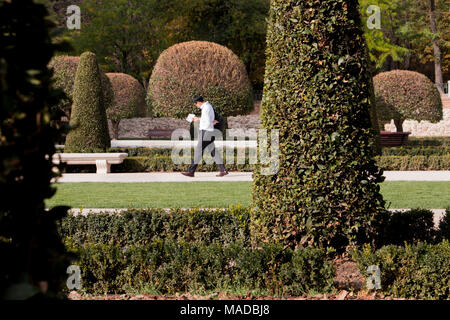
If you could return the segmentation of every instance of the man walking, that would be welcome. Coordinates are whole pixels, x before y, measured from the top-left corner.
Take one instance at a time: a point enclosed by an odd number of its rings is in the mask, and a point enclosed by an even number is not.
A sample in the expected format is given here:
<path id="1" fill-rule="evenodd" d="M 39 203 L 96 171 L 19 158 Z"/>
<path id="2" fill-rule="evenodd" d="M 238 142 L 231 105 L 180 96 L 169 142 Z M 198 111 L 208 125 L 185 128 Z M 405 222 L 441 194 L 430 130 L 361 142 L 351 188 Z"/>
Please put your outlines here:
<path id="1" fill-rule="evenodd" d="M 198 165 L 202 159 L 203 153 L 205 149 L 211 144 L 213 145 L 213 150 L 212 148 L 211 154 L 214 158 L 214 159 L 220 170 L 220 172 L 216 177 L 221 177 L 227 175 L 228 173 L 224 166 L 222 158 L 219 153 L 216 153 L 215 150 L 214 139 L 215 141 L 214 130 L 215 114 L 214 110 L 212 106 L 209 102 L 205 102 L 202 96 L 195 96 L 193 101 L 196 106 L 201 109 L 201 117 L 194 117 L 192 121 L 199 121 L 199 139 L 194 155 L 194 159 L 191 164 L 187 172 L 182 172 L 183 175 L 191 177 L 193 178 Z"/>

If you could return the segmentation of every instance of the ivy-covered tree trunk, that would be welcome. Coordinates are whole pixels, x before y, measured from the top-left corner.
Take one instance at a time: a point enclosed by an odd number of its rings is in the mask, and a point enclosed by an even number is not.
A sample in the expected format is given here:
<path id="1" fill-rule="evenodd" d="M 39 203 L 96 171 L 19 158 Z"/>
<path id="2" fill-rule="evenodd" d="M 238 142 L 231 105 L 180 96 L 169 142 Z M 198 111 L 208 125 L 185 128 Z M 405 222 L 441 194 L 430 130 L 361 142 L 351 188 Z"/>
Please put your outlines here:
<path id="1" fill-rule="evenodd" d="M 363 35 L 357 0 L 312 0 L 308 1 L 290 0 L 272 0 L 267 40 L 267 56 L 265 82 L 261 111 L 262 128 L 279 129 L 279 171 L 274 175 L 268 176 L 260 174 L 260 164 L 254 173 L 252 220 L 251 228 L 254 245 L 263 242 L 277 242 L 293 247 L 312 245 L 329 245 L 339 248 L 370 235 L 372 222 L 385 205 L 377 184 L 383 180 L 382 171 L 377 168 L 374 159 L 374 140 L 370 112 L 373 87 L 366 45 Z"/>

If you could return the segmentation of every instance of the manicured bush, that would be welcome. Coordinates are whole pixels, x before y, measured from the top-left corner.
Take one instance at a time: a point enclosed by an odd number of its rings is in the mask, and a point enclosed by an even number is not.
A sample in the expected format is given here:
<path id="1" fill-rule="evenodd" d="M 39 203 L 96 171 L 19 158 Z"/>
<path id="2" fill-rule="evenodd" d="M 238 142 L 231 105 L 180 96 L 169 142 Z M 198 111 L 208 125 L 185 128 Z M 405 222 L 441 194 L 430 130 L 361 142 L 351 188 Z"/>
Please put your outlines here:
<path id="1" fill-rule="evenodd" d="M 284 248 L 280 245 L 265 245 L 257 249 L 245 247 L 238 243 L 228 245 L 165 241 L 157 241 L 146 244 L 123 247 L 113 245 L 98 245 L 86 244 L 80 247 L 68 245 L 80 258 L 72 263 L 81 267 L 83 290 L 88 293 L 97 294 L 150 290 L 158 294 L 175 294 L 179 293 L 202 294 L 213 292 L 223 292 L 238 291 L 242 293 L 258 292 L 278 296 L 297 296 L 311 292 L 329 292 L 333 285 L 334 268 L 327 260 L 324 250 L 309 248 L 293 250 Z"/>
<path id="2" fill-rule="evenodd" d="M 437 146 L 450 147 L 450 137 L 409 137 L 408 142 L 408 146 L 413 147 L 419 147 Z"/>
<path id="3" fill-rule="evenodd" d="M 427 120 L 433 122 L 437 122 L 443 119 L 442 103 L 439 91 L 433 82 L 424 75 L 416 72 L 404 70 L 395 70 L 381 73 L 374 77 L 374 84 L 376 100 L 379 118 L 381 121 L 388 122 L 393 118 L 398 132 L 403 132 L 402 124 L 404 120 Z"/>
<path id="4" fill-rule="evenodd" d="M 374 132 L 370 115 L 371 95 L 373 88 L 368 56 L 360 19 L 357 0 L 308 1 L 274 0 L 271 4 L 268 40 L 265 84 L 261 109 L 262 128 L 279 130 L 280 152 L 278 172 L 274 175 L 261 175 L 259 166 L 254 172 L 252 233 L 256 242 L 276 242 L 295 247 L 304 246 L 314 243 L 320 245 L 330 245 L 340 249 L 353 240 L 357 233 L 370 233 L 371 224 L 384 206 L 378 183 L 383 180 L 381 171 L 377 168 L 374 158 Z"/>
<path id="5" fill-rule="evenodd" d="M 114 101 L 112 105 L 107 108 L 107 118 L 111 120 L 115 140 L 119 138 L 119 128 L 120 120 L 123 119 L 137 117 L 142 117 L 146 115 L 145 91 L 141 84 L 136 79 L 129 75 L 122 73 L 107 73 L 106 75 L 111 82 L 114 93 Z"/>
<path id="6" fill-rule="evenodd" d="M 110 139 L 108 129 L 104 99 L 100 73 L 95 54 L 88 52 L 81 54 L 79 65 L 77 70 L 73 92 L 73 100 L 72 115 L 70 121 L 70 125 L 72 128 L 66 137 L 65 152 L 86 152 L 87 150 L 103 152 L 110 147 Z"/>
<path id="7" fill-rule="evenodd" d="M 73 90 L 75 81 L 75 77 L 79 63 L 81 57 L 73 56 L 54 56 L 49 64 L 49 68 L 52 68 L 54 72 L 53 76 L 55 88 L 63 90 L 67 97 L 61 101 L 58 106 L 63 110 L 69 119 L 70 119 L 73 101 Z M 112 86 L 108 78 L 100 68 L 100 70 L 103 92 L 105 99 L 105 105 L 107 109 L 113 104 L 114 94 Z"/>
<path id="8" fill-rule="evenodd" d="M 199 94 L 212 103 L 215 110 L 223 117 L 245 114 L 253 109 L 253 95 L 251 85 L 244 65 L 232 51 L 225 47 L 212 42 L 198 41 L 191 41 L 174 45 L 163 52 L 158 59 L 151 76 L 149 83 L 147 102 L 155 116 L 166 116 L 178 118 L 186 118 L 189 113 L 199 114 L 199 109 L 193 104 L 192 99 L 195 94 Z"/>
<path id="9" fill-rule="evenodd" d="M 386 246 L 375 252 L 370 246 L 366 246 L 361 250 L 353 252 L 353 257 L 357 262 L 360 270 L 363 275 L 367 275 L 367 267 L 373 265 L 378 265 L 381 271 L 381 283 L 382 291 L 386 293 L 397 297 L 423 299 L 450 299 L 450 243 L 444 240 L 442 243 L 434 245 L 424 243 L 420 243 L 403 247 L 399 247 L 392 245 Z"/>

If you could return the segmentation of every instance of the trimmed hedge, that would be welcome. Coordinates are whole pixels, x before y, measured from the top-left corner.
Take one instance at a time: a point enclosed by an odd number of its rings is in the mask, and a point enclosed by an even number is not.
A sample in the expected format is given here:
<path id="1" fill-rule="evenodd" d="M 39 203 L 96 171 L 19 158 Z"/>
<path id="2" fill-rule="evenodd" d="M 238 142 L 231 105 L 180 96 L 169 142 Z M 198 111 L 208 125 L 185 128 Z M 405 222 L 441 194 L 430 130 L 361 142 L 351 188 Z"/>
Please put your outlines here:
<path id="1" fill-rule="evenodd" d="M 384 210 L 384 201 L 379 191 L 383 177 L 373 158 L 376 133 L 372 125 L 370 111 L 373 86 L 367 48 L 364 38 L 357 0 L 301 1 L 292 0 L 272 0 L 267 40 L 266 76 L 261 111 L 261 127 L 267 129 L 279 129 L 280 153 L 278 172 L 274 175 L 261 175 L 258 167 L 254 172 L 252 230 L 255 242 L 275 242 L 294 247 L 307 246 L 313 244 L 343 248 L 354 241 L 357 234 L 364 233 L 370 238 L 371 225 L 379 211 Z"/>
<path id="2" fill-rule="evenodd" d="M 377 165 L 387 171 L 405 171 L 428 170 L 450 170 L 450 155 L 444 155 L 442 156 L 386 156 L 376 157 Z"/>
<path id="3" fill-rule="evenodd" d="M 420 121 L 425 120 L 432 122 L 437 122 L 443 119 L 443 113 L 441 97 L 437 88 L 433 82 L 424 75 L 416 72 L 405 70 L 395 70 L 381 73 L 374 77 L 374 86 L 379 119 L 388 123 L 393 118 L 398 132 L 403 132 L 402 122 L 407 119 Z"/>
<path id="4" fill-rule="evenodd" d="M 383 156 L 415 156 L 419 155 L 426 156 L 437 156 L 450 155 L 450 147 L 444 146 L 437 146 L 417 147 L 413 147 L 408 146 L 404 147 L 399 147 L 383 148 Z"/>
<path id="5" fill-rule="evenodd" d="M 75 82 L 73 92 L 73 98 L 72 115 L 70 121 L 70 125 L 72 128 L 67 135 L 65 145 L 65 152 L 81 152 L 92 151 L 103 152 L 110 148 L 110 140 L 106 115 L 105 103 L 102 86 L 99 68 L 95 54 L 90 52 L 86 52 L 81 55 L 79 64 L 75 78 Z"/>
<path id="6" fill-rule="evenodd" d="M 370 246 L 366 246 L 361 250 L 355 250 L 352 255 L 357 262 L 361 273 L 366 276 L 367 266 L 378 265 L 381 271 L 381 281 L 382 291 L 390 295 L 406 298 L 427 299 L 450 299 L 450 243 L 446 240 L 441 243 L 434 245 L 424 243 L 420 243 L 403 247 L 399 247 L 392 245 L 386 246 L 375 252 Z"/>
<path id="7" fill-rule="evenodd" d="M 310 248 L 293 250 L 274 245 L 266 245 L 257 249 L 247 248 L 238 243 L 222 246 L 218 244 L 198 244 L 183 242 L 158 241 L 147 244 L 127 247 L 111 245 L 96 245 L 86 244 L 81 247 L 72 247 L 71 251 L 79 255 L 79 260 L 72 262 L 80 267 L 82 272 L 82 287 L 85 292 L 94 294 L 136 292 L 150 291 L 155 294 L 175 294 L 179 293 L 204 294 L 210 292 L 223 292 L 238 291 L 242 294 L 255 292 L 279 296 L 296 296 L 312 292 L 329 292 L 333 285 L 334 268 L 326 259 L 326 251 Z"/>
<path id="8" fill-rule="evenodd" d="M 70 118 L 73 101 L 73 90 L 75 81 L 75 77 L 79 63 L 81 57 L 71 56 L 54 56 L 51 60 L 48 66 L 54 71 L 53 78 L 55 82 L 54 87 L 63 90 L 67 97 L 60 102 L 59 106 L 66 114 Z M 108 78 L 100 68 L 100 70 L 103 92 L 105 100 L 105 107 L 108 108 L 113 104 L 114 96 L 114 92 L 111 84 Z"/>
<path id="9" fill-rule="evenodd" d="M 249 234 L 248 225 L 249 217 L 248 208 L 234 207 L 223 210 L 217 209 L 191 209 L 187 210 L 175 209 L 168 211 L 161 209 L 136 209 L 113 215 L 103 213 L 84 216 L 80 215 L 71 215 L 63 219 L 59 229 L 61 236 L 71 238 L 73 243 L 79 246 L 85 243 L 98 244 L 111 244 L 123 246 L 139 245 L 161 240 L 167 240 L 184 241 L 194 243 L 214 243 L 229 244 L 233 242 L 241 242 L 245 244 L 249 242 Z"/>
<path id="10" fill-rule="evenodd" d="M 193 103 L 192 99 L 195 94 L 199 94 L 212 103 L 214 110 L 224 117 L 246 114 L 253 109 L 253 94 L 251 85 L 244 65 L 232 51 L 225 47 L 215 43 L 203 41 L 191 41 L 174 45 L 163 52 L 157 60 L 150 79 L 148 88 L 147 103 L 154 116 L 166 116 L 184 119 L 190 112 L 198 114 L 199 110 Z"/>
<path id="11" fill-rule="evenodd" d="M 420 147 L 437 146 L 450 147 L 450 137 L 409 137 L 408 142 L 408 147 Z"/>

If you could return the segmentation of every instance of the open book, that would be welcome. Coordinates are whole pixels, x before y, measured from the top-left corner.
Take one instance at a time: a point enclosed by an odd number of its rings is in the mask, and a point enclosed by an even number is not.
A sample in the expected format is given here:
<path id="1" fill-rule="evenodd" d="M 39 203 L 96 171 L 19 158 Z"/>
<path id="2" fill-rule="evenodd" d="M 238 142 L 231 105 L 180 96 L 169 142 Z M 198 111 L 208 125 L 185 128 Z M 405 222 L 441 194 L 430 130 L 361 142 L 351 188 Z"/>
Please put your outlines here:
<path id="1" fill-rule="evenodd" d="M 186 121 L 190 122 L 191 123 L 192 122 L 194 117 L 195 117 L 195 114 L 189 114 L 187 118 L 186 117 Z"/>

